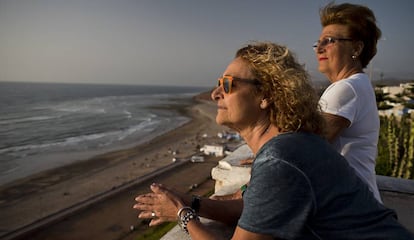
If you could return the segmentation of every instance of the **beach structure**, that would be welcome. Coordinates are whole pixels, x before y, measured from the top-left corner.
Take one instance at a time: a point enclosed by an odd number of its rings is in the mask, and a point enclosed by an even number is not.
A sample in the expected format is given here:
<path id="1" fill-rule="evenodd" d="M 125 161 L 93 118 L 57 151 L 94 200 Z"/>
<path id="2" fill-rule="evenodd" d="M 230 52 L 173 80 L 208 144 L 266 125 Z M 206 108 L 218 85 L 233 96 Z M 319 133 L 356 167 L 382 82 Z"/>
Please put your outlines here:
<path id="1" fill-rule="evenodd" d="M 221 157 L 224 156 L 225 150 L 225 146 L 221 145 L 212 145 L 206 144 L 199 150 L 202 152 L 206 155 L 213 155 L 217 157 Z"/>

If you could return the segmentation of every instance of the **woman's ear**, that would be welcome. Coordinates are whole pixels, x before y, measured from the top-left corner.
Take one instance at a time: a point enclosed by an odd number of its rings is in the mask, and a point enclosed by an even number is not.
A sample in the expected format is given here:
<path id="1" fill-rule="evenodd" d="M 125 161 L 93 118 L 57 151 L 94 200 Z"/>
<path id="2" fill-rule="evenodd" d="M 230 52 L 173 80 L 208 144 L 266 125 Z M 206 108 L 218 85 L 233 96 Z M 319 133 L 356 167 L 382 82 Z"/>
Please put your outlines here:
<path id="1" fill-rule="evenodd" d="M 263 98 L 260 104 L 260 108 L 262 109 L 266 109 L 269 105 L 269 103 L 267 99 L 265 98 L 264 100 Z"/>
<path id="2" fill-rule="evenodd" d="M 356 57 L 360 56 L 363 50 L 364 46 L 364 45 L 363 41 L 357 41 L 354 45 L 354 51 L 353 55 L 357 56 Z"/>

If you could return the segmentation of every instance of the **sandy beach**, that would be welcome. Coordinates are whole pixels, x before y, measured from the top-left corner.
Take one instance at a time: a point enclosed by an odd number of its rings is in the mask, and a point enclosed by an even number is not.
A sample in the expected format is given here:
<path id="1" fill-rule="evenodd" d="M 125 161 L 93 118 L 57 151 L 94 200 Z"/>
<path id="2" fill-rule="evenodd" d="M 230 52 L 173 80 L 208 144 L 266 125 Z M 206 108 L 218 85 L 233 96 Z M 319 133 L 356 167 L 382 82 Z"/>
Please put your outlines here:
<path id="1" fill-rule="evenodd" d="M 0 232 L 2 236 L 24 226 L 30 225 L 50 215 L 89 199 L 98 194 L 106 192 L 132 182 L 161 168 L 173 165 L 172 169 L 165 173 L 158 176 L 159 181 L 163 181 L 176 188 L 183 190 L 188 190 L 191 184 L 201 185 L 209 179 L 211 168 L 215 166 L 219 159 L 209 157 L 206 162 L 200 164 L 188 163 L 180 165 L 180 161 L 173 163 L 171 158 L 184 159 L 197 152 L 200 147 L 207 143 L 214 143 L 221 140 L 216 137 L 217 133 L 227 129 L 219 126 L 215 123 L 216 108 L 213 102 L 206 100 L 206 95 L 200 95 L 190 109 L 185 109 L 186 114 L 192 118 L 190 122 L 178 128 L 141 145 L 128 149 L 113 152 L 97 156 L 87 160 L 56 169 L 51 170 L 13 182 L 0 188 L 0 210 L 2 217 L 0 221 Z M 125 212 L 128 216 L 124 216 L 115 207 L 107 207 L 112 212 L 105 215 L 105 209 L 95 210 L 104 215 L 97 218 L 111 220 L 112 227 L 106 230 L 113 234 L 109 234 L 99 227 L 99 223 L 95 216 L 94 225 L 98 226 L 94 232 L 90 222 L 83 223 L 90 229 L 87 234 L 73 229 L 73 225 L 64 229 L 54 229 L 59 238 L 52 234 L 52 228 L 44 230 L 40 233 L 32 235 L 32 239 L 89 239 L 93 238 L 106 239 L 121 239 L 118 234 L 131 235 L 130 227 L 138 222 L 136 214 L 132 209 L 133 199 L 137 193 L 148 191 L 149 182 L 144 182 L 113 198 L 121 198 Z M 120 222 L 114 225 L 114 214 L 118 216 Z M 201 188 L 194 190 L 201 192 L 210 190 Z M 206 188 L 210 188 L 214 185 L 209 183 Z M 78 235 L 70 237 L 69 233 Z M 121 224 L 124 218 L 127 222 Z M 102 204 L 109 201 L 105 200 Z"/>

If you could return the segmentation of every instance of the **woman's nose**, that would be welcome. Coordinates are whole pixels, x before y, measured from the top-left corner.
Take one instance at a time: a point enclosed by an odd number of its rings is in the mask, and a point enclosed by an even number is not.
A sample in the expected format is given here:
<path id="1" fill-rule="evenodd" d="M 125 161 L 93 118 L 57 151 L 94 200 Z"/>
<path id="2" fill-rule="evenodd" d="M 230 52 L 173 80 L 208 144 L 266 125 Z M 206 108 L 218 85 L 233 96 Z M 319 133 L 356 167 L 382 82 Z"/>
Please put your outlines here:
<path id="1" fill-rule="evenodd" d="M 315 49 L 315 53 L 321 53 L 325 50 L 324 47 L 320 46 L 320 44 L 318 44 Z"/>
<path id="2" fill-rule="evenodd" d="M 215 87 L 211 93 L 211 98 L 213 101 L 217 101 L 220 97 L 220 91 L 221 87 L 220 86 L 216 86 L 218 87 Z"/>

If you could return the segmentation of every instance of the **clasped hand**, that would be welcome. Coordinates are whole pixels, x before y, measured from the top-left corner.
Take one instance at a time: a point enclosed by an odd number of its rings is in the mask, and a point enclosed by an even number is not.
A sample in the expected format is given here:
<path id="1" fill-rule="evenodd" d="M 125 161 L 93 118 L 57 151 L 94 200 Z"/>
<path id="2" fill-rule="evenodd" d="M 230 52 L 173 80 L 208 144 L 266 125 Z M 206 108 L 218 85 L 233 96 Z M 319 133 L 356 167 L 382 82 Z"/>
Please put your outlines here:
<path id="1" fill-rule="evenodd" d="M 152 192 L 140 195 L 135 198 L 136 204 L 132 207 L 140 211 L 138 218 L 145 219 L 151 219 L 149 226 L 153 226 L 158 225 L 165 222 L 177 221 L 177 213 L 180 208 L 184 206 L 184 204 L 180 196 L 161 184 L 153 183 L 150 187 Z"/>

